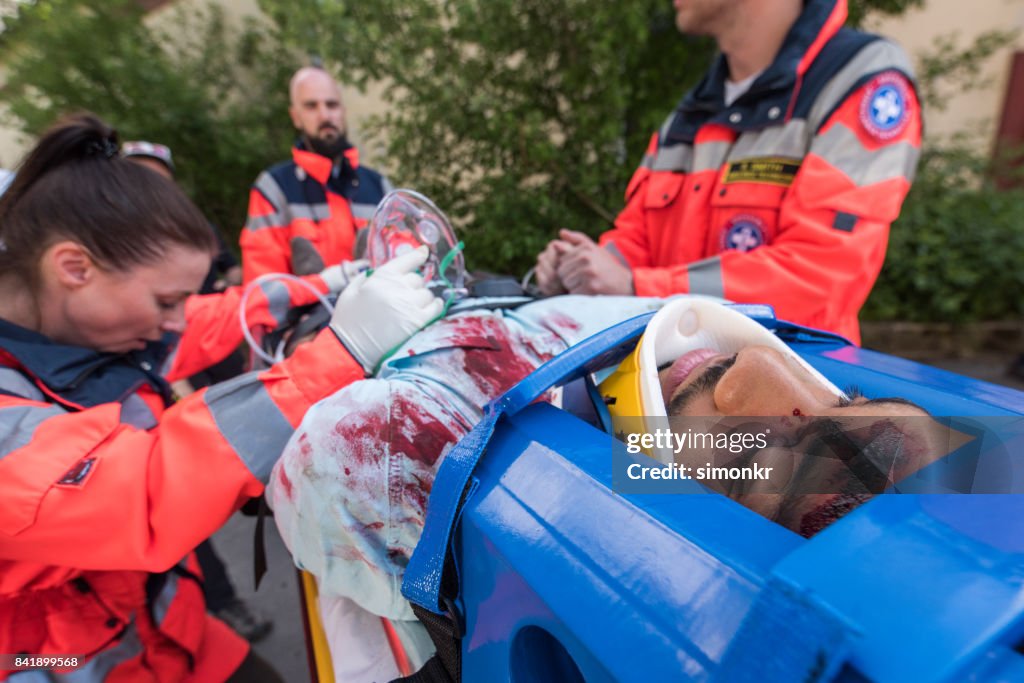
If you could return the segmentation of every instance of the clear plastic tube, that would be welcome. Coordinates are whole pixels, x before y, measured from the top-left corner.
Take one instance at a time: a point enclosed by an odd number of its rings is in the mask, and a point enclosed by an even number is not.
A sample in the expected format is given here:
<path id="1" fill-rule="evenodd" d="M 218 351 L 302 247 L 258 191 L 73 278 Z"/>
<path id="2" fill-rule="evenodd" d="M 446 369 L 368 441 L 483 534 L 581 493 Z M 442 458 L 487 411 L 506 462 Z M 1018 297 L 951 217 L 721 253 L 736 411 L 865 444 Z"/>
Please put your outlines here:
<path id="1" fill-rule="evenodd" d="M 320 304 L 333 314 L 333 307 L 326 297 L 310 283 L 295 275 L 283 273 L 268 273 L 258 277 L 248 284 L 243 292 L 239 308 L 239 319 L 243 335 L 251 350 L 261 359 L 271 365 L 284 359 L 283 350 L 285 344 L 279 344 L 273 356 L 264 351 L 259 345 L 251 333 L 247 320 L 247 304 L 253 290 L 264 283 L 274 281 L 293 281 L 314 293 Z"/>

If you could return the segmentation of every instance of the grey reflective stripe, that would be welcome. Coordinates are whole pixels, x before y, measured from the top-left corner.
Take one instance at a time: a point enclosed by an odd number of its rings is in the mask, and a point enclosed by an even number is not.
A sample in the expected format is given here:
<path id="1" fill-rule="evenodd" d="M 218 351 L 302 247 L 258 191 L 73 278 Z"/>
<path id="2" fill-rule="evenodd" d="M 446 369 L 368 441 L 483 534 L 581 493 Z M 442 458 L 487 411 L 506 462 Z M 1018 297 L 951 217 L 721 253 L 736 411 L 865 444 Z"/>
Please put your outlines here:
<path id="1" fill-rule="evenodd" d="M 251 216 L 247 218 L 246 229 L 251 230 L 259 230 L 272 227 L 285 227 L 290 223 L 285 212 L 288 208 L 287 198 L 275 179 L 267 172 L 262 172 L 257 178 L 254 184 L 254 189 L 260 192 L 264 197 L 275 209 L 274 213 L 258 216 Z"/>
<path id="2" fill-rule="evenodd" d="M 725 160 L 733 143 L 729 142 L 708 142 L 699 144 L 694 146 L 693 151 L 692 173 L 721 168 Z"/>
<path id="3" fill-rule="evenodd" d="M 360 203 L 350 203 L 350 206 L 353 217 L 360 219 L 370 219 L 375 211 L 377 206 L 376 204 Z"/>
<path id="4" fill-rule="evenodd" d="M 658 136 L 659 142 L 664 140 L 668 134 L 668 133 L 677 114 L 675 111 L 668 115 L 659 130 Z"/>
<path id="5" fill-rule="evenodd" d="M 57 680 L 56 675 L 52 672 L 40 670 L 30 670 L 26 671 L 21 671 L 10 675 L 6 680 L 10 683 L 53 683 Z"/>
<path id="6" fill-rule="evenodd" d="M 275 227 L 287 227 L 292 219 L 325 220 L 330 217 L 330 209 L 326 203 L 312 204 L 292 204 L 287 206 L 287 214 L 281 211 L 261 216 L 252 216 L 247 219 L 246 228 L 250 230 L 257 230 Z M 291 219 L 287 218 L 290 214 Z"/>
<path id="7" fill-rule="evenodd" d="M 816 131 L 824 122 L 824 118 L 840 104 L 841 99 L 849 95 L 852 87 L 866 75 L 891 69 L 896 69 L 913 76 L 913 69 L 906 54 L 901 48 L 886 40 L 877 40 L 867 45 L 833 77 L 818 96 L 807 118 L 812 131 Z"/>
<path id="8" fill-rule="evenodd" d="M 40 425 L 48 419 L 60 415 L 66 414 L 65 410 L 58 406 L 51 405 L 47 406 L 13 406 L 0 408 L 0 460 L 10 453 L 23 447 L 31 442 L 35 432 Z"/>
<path id="9" fill-rule="evenodd" d="M 327 203 L 321 203 L 317 204 L 290 204 L 289 211 L 294 219 L 321 220 L 327 220 L 330 216 L 330 211 Z"/>
<path id="10" fill-rule="evenodd" d="M 262 482 L 266 482 L 273 466 L 278 459 L 293 431 L 292 427 L 273 401 L 255 371 L 209 387 L 203 397 L 220 432 L 239 456 L 253 475 Z"/>
<path id="11" fill-rule="evenodd" d="M 133 618 L 127 626 L 120 640 L 115 646 L 102 651 L 91 659 L 81 668 L 68 673 L 55 675 L 53 680 L 62 683 L 100 683 L 106 680 L 111 671 L 120 664 L 141 654 L 143 650 Z"/>
<path id="12" fill-rule="evenodd" d="M 798 164 L 806 154 L 811 143 L 806 121 L 794 118 L 783 125 L 766 128 L 760 131 L 748 132 L 740 135 L 729 153 L 729 161 L 737 161 L 750 158 L 780 157 L 794 159 Z"/>
<path id="13" fill-rule="evenodd" d="M 685 144 L 680 144 L 667 147 L 659 148 L 651 165 L 652 170 L 657 171 L 663 171 L 686 172 L 690 170 L 693 162 L 693 149 L 691 145 Z"/>
<path id="14" fill-rule="evenodd" d="M 394 190 L 394 186 L 393 185 L 387 176 L 381 176 L 381 180 L 382 190 L 383 194 L 387 194 Z"/>
<path id="15" fill-rule="evenodd" d="M 267 299 L 269 312 L 278 325 L 284 322 L 291 305 L 290 293 L 287 287 L 282 281 L 276 280 L 271 280 L 263 282 L 259 285 L 262 292 Z"/>
<path id="16" fill-rule="evenodd" d="M 45 396 L 41 390 L 29 379 L 19 371 L 12 368 L 0 367 L 0 391 L 16 395 L 27 399 L 39 401 L 46 401 Z"/>
<path id="17" fill-rule="evenodd" d="M 254 184 L 254 188 L 259 191 L 278 212 L 284 211 L 288 204 L 287 197 L 275 179 L 267 172 L 262 172 L 257 178 Z"/>
<path id="18" fill-rule="evenodd" d="M 629 265 L 626 259 L 616 245 L 612 242 L 609 242 L 604 245 L 605 250 L 612 254 L 620 263 L 628 268 Z"/>
<path id="19" fill-rule="evenodd" d="M 159 627 L 163 622 L 177 593 L 178 586 L 180 578 L 177 573 L 171 571 L 166 574 L 166 579 L 160 591 L 157 595 L 152 604 L 152 613 L 155 624 Z M 184 566 L 180 562 L 178 566 Z"/>
<path id="20" fill-rule="evenodd" d="M 120 422 L 143 430 L 155 427 L 158 423 L 156 416 L 142 398 L 137 394 L 133 393 L 124 400 L 121 405 L 120 418 Z"/>
<path id="21" fill-rule="evenodd" d="M 815 140 L 812 151 L 851 179 L 856 185 L 861 187 L 896 178 L 905 178 L 909 181 L 913 180 L 920 152 L 915 146 L 908 142 L 903 141 L 874 150 L 865 149 L 855 132 L 840 123 L 834 123 L 827 132 Z"/>
<path id="22" fill-rule="evenodd" d="M 116 645 L 101 652 L 90 659 L 80 668 L 67 673 L 58 673 L 50 671 L 34 670 L 13 673 L 7 680 L 11 683 L 102 683 L 116 666 L 141 654 L 142 646 L 133 621 L 129 624 L 120 640 Z"/>
<path id="23" fill-rule="evenodd" d="M 267 228 L 280 227 L 286 227 L 288 223 L 281 213 L 275 213 L 259 216 L 248 216 L 245 227 L 249 230 L 259 230 Z"/>
<path id="24" fill-rule="evenodd" d="M 656 155 L 649 154 L 645 153 L 640 162 L 639 167 L 642 168 L 646 168 L 650 169 L 654 166 Z"/>
<path id="25" fill-rule="evenodd" d="M 689 293 L 704 294 L 724 298 L 724 284 L 722 278 L 720 259 L 716 256 L 689 264 L 687 268 L 689 283 Z"/>

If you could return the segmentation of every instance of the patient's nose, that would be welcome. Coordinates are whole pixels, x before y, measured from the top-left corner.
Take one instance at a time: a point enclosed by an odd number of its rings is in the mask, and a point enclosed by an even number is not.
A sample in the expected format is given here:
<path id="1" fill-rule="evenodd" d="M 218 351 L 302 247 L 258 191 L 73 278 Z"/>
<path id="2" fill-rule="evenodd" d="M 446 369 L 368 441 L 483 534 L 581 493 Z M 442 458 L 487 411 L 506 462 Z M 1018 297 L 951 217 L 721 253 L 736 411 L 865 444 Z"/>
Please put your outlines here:
<path id="1" fill-rule="evenodd" d="M 793 415 L 795 411 L 808 415 L 815 414 L 829 405 L 828 399 L 806 371 L 774 349 L 759 346 L 742 349 L 737 355 L 735 364 L 723 375 L 714 392 L 715 405 L 724 415 L 771 416 Z"/>

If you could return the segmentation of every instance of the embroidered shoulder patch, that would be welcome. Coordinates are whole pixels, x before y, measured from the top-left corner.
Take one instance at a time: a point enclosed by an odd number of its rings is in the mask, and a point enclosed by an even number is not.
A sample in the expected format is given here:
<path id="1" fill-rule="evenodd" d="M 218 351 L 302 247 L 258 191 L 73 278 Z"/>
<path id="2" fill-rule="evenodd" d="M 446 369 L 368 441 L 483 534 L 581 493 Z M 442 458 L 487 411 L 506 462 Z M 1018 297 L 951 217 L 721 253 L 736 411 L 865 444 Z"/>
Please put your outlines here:
<path id="1" fill-rule="evenodd" d="M 861 101 L 859 116 L 861 124 L 874 137 L 880 140 L 888 140 L 899 136 L 905 129 L 909 122 L 909 85 L 905 77 L 899 74 L 890 72 L 875 77 L 867 86 Z"/>
<path id="2" fill-rule="evenodd" d="M 728 165 L 723 181 L 724 183 L 741 182 L 752 182 L 786 186 L 791 185 L 800 167 L 800 160 L 791 158 L 779 157 L 756 157 L 733 162 Z"/>

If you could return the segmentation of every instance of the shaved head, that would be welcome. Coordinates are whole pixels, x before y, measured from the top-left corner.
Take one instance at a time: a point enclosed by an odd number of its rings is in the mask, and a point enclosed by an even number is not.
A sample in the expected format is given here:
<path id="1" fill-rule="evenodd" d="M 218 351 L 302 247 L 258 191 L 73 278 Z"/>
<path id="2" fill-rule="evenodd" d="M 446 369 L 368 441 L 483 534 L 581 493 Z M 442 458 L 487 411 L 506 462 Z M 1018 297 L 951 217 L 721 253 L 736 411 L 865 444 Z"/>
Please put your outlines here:
<path id="1" fill-rule="evenodd" d="M 328 72 L 318 67 L 303 67 L 294 74 L 289 83 L 290 106 L 289 111 L 293 124 L 312 149 L 325 156 L 334 158 L 347 146 L 345 112 L 338 84 Z"/>
<path id="2" fill-rule="evenodd" d="M 304 85 L 307 81 L 321 85 L 329 90 L 333 90 L 340 101 L 340 91 L 335 80 L 327 71 L 320 67 L 310 66 L 299 68 L 291 78 L 289 84 L 289 90 L 290 102 L 293 107 L 296 106 L 298 100 L 300 87 Z"/>

